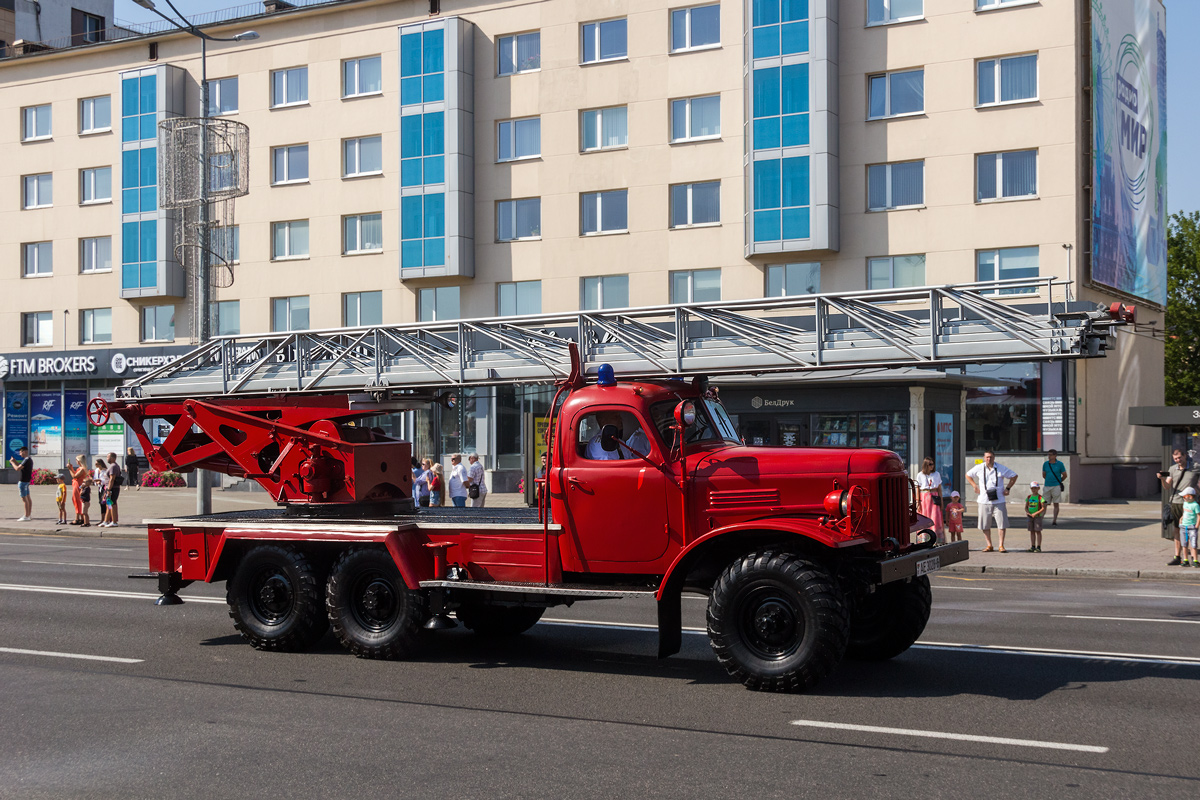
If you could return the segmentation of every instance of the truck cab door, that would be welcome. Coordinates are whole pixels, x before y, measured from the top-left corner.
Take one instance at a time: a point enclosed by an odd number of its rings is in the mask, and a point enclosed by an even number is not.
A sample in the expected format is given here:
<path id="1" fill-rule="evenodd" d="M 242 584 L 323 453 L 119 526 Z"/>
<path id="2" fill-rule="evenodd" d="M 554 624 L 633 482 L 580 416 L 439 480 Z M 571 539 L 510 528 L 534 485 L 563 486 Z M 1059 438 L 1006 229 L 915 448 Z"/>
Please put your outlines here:
<path id="1" fill-rule="evenodd" d="M 657 560 L 668 547 L 667 517 L 668 476 L 660 469 L 635 456 L 622 446 L 612 453 L 601 453 L 598 439 L 602 421 L 619 418 L 620 441 L 649 442 L 648 458 L 656 465 L 663 464 L 663 448 L 653 427 L 629 407 L 591 408 L 575 419 L 567 441 L 569 447 L 563 477 L 567 516 L 565 523 L 573 542 L 564 549 L 575 549 L 583 569 L 591 562 L 643 563 Z M 646 437 L 639 440 L 633 437 L 639 427 Z"/>

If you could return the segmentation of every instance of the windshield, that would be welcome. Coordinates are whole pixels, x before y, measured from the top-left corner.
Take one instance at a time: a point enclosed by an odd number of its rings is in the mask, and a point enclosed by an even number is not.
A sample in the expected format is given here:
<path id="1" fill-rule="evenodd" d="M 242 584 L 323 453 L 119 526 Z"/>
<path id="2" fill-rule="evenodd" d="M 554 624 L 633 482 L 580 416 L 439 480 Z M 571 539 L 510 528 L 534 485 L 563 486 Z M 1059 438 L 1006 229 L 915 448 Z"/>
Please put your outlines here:
<path id="1" fill-rule="evenodd" d="M 704 399 L 695 399 L 696 417 L 695 422 L 684 430 L 685 443 L 690 444 L 705 442 L 724 441 L 734 444 L 742 444 L 731 421 L 719 401 Z M 674 447 L 674 411 L 679 401 L 670 400 L 656 403 L 651 407 L 651 415 L 654 425 L 661 437 L 668 447 Z"/>

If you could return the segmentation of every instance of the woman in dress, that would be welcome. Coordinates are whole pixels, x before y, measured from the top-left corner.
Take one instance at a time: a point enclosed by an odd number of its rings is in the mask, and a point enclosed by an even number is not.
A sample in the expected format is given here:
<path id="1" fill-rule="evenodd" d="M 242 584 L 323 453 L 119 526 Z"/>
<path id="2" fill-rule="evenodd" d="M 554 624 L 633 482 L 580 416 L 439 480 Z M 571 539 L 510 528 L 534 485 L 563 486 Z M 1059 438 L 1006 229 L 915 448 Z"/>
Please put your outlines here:
<path id="1" fill-rule="evenodd" d="M 927 456 L 922 463 L 921 471 L 916 478 L 920 494 L 919 512 L 932 520 L 932 529 L 936 532 L 939 543 L 944 541 L 944 527 L 941 501 L 942 491 L 942 481 L 940 473 L 935 469 L 935 461 Z"/>
<path id="2" fill-rule="evenodd" d="M 67 470 L 71 478 L 71 496 L 76 515 L 75 521 L 71 525 L 84 525 L 83 505 L 81 495 L 83 479 L 89 474 L 86 465 L 86 458 L 82 454 L 76 456 L 74 465 L 68 463 Z"/>

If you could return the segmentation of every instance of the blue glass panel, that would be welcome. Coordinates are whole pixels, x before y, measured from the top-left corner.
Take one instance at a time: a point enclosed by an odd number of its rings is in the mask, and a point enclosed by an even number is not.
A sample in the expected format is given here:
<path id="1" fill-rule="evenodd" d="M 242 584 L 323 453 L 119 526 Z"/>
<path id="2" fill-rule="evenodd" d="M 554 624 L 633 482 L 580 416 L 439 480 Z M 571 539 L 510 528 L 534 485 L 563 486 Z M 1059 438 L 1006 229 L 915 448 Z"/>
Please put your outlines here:
<path id="1" fill-rule="evenodd" d="M 443 183 L 445 179 L 444 156 L 437 156 L 424 159 L 424 184 L 436 184 Z"/>
<path id="2" fill-rule="evenodd" d="M 138 114 L 138 82 L 137 78 L 127 78 L 122 81 L 122 116 L 126 117 Z"/>
<path id="3" fill-rule="evenodd" d="M 139 198 L 140 190 L 135 188 L 133 189 L 127 189 L 122 191 L 122 214 L 140 213 Z"/>
<path id="4" fill-rule="evenodd" d="M 122 281 L 121 285 L 122 289 L 131 289 L 138 288 L 139 282 L 139 265 L 135 263 L 122 265 Z"/>
<path id="5" fill-rule="evenodd" d="M 444 154 L 444 112 L 424 114 L 423 152 L 425 156 Z"/>
<path id="6" fill-rule="evenodd" d="M 142 212 L 149 212 L 157 210 L 156 187 L 153 186 L 140 189 L 140 203 Z"/>
<path id="7" fill-rule="evenodd" d="M 156 114 L 146 114 L 139 117 L 139 139 L 143 140 L 156 138 Z"/>
<path id="8" fill-rule="evenodd" d="M 135 116 L 122 119 L 122 142 L 128 142 L 138 141 L 139 137 L 139 117 Z"/>
<path id="9" fill-rule="evenodd" d="M 754 182 L 754 209 L 776 208 L 780 207 L 780 173 L 781 169 L 780 160 L 773 159 L 755 161 L 753 174 Z"/>
<path id="10" fill-rule="evenodd" d="M 767 27 L 753 29 L 753 58 L 761 58 L 780 55 L 779 26 L 769 26 Z"/>
<path id="11" fill-rule="evenodd" d="M 782 159 L 782 206 L 786 207 L 797 206 L 807 206 L 810 202 L 810 179 L 809 156 Z"/>
<path id="12" fill-rule="evenodd" d="M 782 210 L 782 239 L 810 239 L 810 211 L 809 207 L 798 208 L 786 209 Z"/>
<path id="13" fill-rule="evenodd" d="M 782 0 L 781 7 L 782 5 L 781 21 L 785 23 L 800 20 L 804 20 L 808 18 L 809 5 L 808 0 Z"/>
<path id="14" fill-rule="evenodd" d="M 421 159 L 417 158 L 405 159 L 401 161 L 401 174 L 402 186 L 418 186 L 422 184 L 421 167 Z"/>
<path id="15" fill-rule="evenodd" d="M 755 211 L 754 216 L 754 241 L 758 242 L 767 241 L 776 241 L 781 239 L 780 213 L 777 209 L 773 211 Z"/>
<path id="16" fill-rule="evenodd" d="M 122 224 L 122 263 L 127 264 L 137 262 L 138 258 L 138 229 L 139 223 L 135 222 L 126 222 Z"/>
<path id="17" fill-rule="evenodd" d="M 422 241 L 421 239 L 402 242 L 402 267 L 419 267 L 423 265 L 422 252 Z"/>
<path id="18" fill-rule="evenodd" d="M 796 64 L 782 67 L 781 72 L 781 113 L 786 114 L 806 112 L 810 110 L 809 105 L 809 64 Z"/>
<path id="19" fill-rule="evenodd" d="M 753 70 L 753 118 L 775 116 L 780 113 L 780 68 L 767 68 Z"/>
<path id="20" fill-rule="evenodd" d="M 140 267 L 140 279 L 139 284 L 142 289 L 155 288 L 157 281 L 157 267 L 155 263 L 152 262 L 148 263 L 142 263 Z"/>
<path id="21" fill-rule="evenodd" d="M 421 75 L 421 33 L 416 33 L 402 35 L 401 40 L 401 77 Z"/>
<path id="22" fill-rule="evenodd" d="M 141 114 L 153 113 L 157 111 L 156 83 L 156 76 L 152 74 L 140 77 L 139 95 L 140 94 L 139 110 Z"/>
<path id="23" fill-rule="evenodd" d="M 401 80 L 401 104 L 406 105 L 421 104 L 421 77 L 407 78 Z"/>
<path id="24" fill-rule="evenodd" d="M 421 223 L 422 219 L 422 196 L 418 195 L 401 197 L 401 222 L 402 226 L 401 239 L 420 239 L 422 235 Z"/>
<path id="25" fill-rule="evenodd" d="M 782 118 L 782 146 L 786 147 L 795 146 L 802 146 L 810 144 L 809 116 L 805 114 L 788 115 Z"/>
<path id="26" fill-rule="evenodd" d="M 444 84 L 445 76 L 441 73 L 436 74 L 423 77 L 423 99 L 425 103 L 442 101 L 444 98 Z"/>
<path id="27" fill-rule="evenodd" d="M 445 194 L 440 193 L 436 194 L 429 194 L 424 196 L 424 237 L 440 237 L 445 235 Z"/>
<path id="28" fill-rule="evenodd" d="M 154 262 L 157 258 L 157 221 L 144 221 L 140 223 L 139 244 L 139 256 L 141 261 L 146 262 Z"/>
<path id="29" fill-rule="evenodd" d="M 758 26 L 774 24 L 778 23 L 780 19 L 780 0 L 754 0 L 753 7 L 753 26 Z"/>
<path id="30" fill-rule="evenodd" d="M 754 149 L 762 149 L 778 148 L 781 144 L 780 133 L 780 120 L 778 117 L 754 120 Z"/>
<path id="31" fill-rule="evenodd" d="M 445 240 L 441 238 L 424 240 L 424 266 L 442 266 L 445 262 Z"/>
<path id="32" fill-rule="evenodd" d="M 444 30 L 433 30 L 424 32 L 423 37 L 423 74 L 444 72 Z"/>
<path id="33" fill-rule="evenodd" d="M 792 23 L 781 25 L 781 42 L 780 46 L 781 54 L 795 54 L 809 52 L 809 27 L 807 21 Z"/>
<path id="34" fill-rule="evenodd" d="M 401 116 L 401 158 L 408 158 L 421 156 L 422 122 L 422 116 L 418 114 Z"/>
<path id="35" fill-rule="evenodd" d="M 139 173 L 139 150 L 124 150 L 122 154 L 122 187 L 127 188 L 136 187 L 140 185 L 138 181 Z"/>
<path id="36" fill-rule="evenodd" d="M 139 186 L 154 186 L 157 182 L 157 161 L 156 163 L 157 152 L 157 148 L 144 148 L 139 151 L 140 155 Z"/>

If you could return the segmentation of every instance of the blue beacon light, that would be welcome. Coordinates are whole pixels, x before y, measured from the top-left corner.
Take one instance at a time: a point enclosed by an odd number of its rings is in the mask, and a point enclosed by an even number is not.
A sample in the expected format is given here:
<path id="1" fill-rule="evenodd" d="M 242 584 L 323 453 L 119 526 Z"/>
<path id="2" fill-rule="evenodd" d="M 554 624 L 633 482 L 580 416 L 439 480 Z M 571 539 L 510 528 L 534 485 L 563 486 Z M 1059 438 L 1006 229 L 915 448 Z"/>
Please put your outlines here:
<path id="1" fill-rule="evenodd" d="M 597 376 L 597 384 L 600 386 L 615 386 L 617 383 L 613 368 L 610 364 L 605 363 L 599 366 Z"/>

